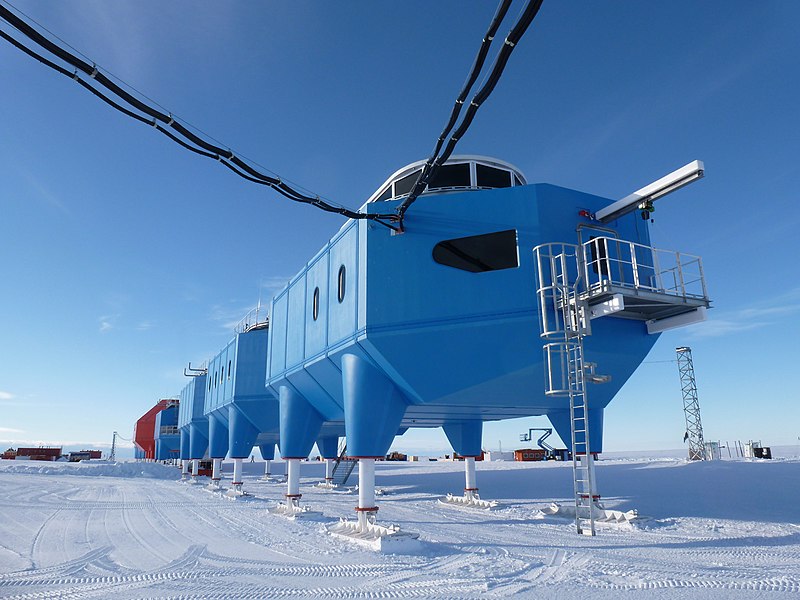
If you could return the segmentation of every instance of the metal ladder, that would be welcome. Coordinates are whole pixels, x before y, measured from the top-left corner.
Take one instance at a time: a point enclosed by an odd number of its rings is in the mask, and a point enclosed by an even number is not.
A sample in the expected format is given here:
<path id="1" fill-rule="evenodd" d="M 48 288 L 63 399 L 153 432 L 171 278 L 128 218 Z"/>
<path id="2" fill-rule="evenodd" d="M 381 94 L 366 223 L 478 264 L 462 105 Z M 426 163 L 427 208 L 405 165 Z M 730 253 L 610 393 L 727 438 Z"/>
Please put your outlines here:
<path id="1" fill-rule="evenodd" d="M 570 244 L 544 244 L 533 249 L 537 262 L 537 296 L 540 304 L 539 308 L 541 337 L 552 342 L 543 345 L 546 371 L 545 395 L 569 397 L 576 527 L 579 534 L 592 536 L 596 534 L 593 506 L 594 498 L 594 472 L 589 439 L 588 414 L 588 400 L 585 383 L 586 365 L 583 358 L 583 337 L 591 333 L 589 321 L 588 305 L 577 297 L 581 282 L 581 255 L 577 247 Z"/>

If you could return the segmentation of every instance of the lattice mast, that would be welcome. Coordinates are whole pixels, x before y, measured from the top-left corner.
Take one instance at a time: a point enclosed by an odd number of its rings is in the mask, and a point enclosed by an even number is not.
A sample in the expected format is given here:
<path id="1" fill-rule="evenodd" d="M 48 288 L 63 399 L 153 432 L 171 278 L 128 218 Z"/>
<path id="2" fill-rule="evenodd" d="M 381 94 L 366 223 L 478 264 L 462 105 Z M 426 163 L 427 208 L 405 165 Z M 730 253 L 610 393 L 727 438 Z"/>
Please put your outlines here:
<path id="1" fill-rule="evenodd" d="M 705 444 L 701 420 L 691 349 L 687 347 L 677 347 L 676 351 L 683 401 L 686 425 L 685 441 L 689 442 L 688 460 L 706 460 Z"/>

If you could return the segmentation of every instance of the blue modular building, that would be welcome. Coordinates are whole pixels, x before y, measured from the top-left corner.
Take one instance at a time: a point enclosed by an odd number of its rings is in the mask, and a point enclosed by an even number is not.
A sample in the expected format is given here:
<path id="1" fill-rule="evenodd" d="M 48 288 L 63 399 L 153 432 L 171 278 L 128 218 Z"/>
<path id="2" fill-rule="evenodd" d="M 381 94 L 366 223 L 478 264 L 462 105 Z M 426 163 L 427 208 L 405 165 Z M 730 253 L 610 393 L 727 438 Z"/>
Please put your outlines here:
<path id="1" fill-rule="evenodd" d="M 214 461 L 212 480 L 219 481 L 219 462 L 226 456 L 234 460 L 234 471 L 233 482 L 235 492 L 241 491 L 241 461 L 249 456 L 254 446 L 258 444 L 264 454 L 269 454 L 269 449 L 279 442 L 279 417 L 277 401 L 264 386 L 269 330 L 265 321 L 248 327 L 237 333 L 231 342 L 209 362 L 204 387 L 204 413 L 208 419 L 209 433 L 209 454 Z"/>
<path id="2" fill-rule="evenodd" d="M 154 437 L 155 443 L 155 460 L 166 460 L 179 458 L 180 453 L 181 437 L 178 427 L 178 414 L 179 400 L 170 400 L 165 407 L 156 414 L 155 419 Z"/>
<path id="3" fill-rule="evenodd" d="M 178 416 L 178 425 L 180 433 L 180 458 L 185 461 L 198 461 L 204 458 L 208 452 L 208 441 L 209 431 L 208 418 L 204 412 L 206 385 L 207 374 L 198 369 L 181 392 Z"/>
<path id="4" fill-rule="evenodd" d="M 324 425 L 344 422 L 350 456 L 368 459 L 385 455 L 395 435 L 409 427 L 442 427 L 457 454 L 470 457 L 480 454 L 483 421 L 547 414 L 563 441 L 571 443 L 569 401 L 545 392 L 545 383 L 554 375 L 546 370 L 539 320 L 550 308 L 537 295 L 537 263 L 532 249 L 544 243 L 559 242 L 573 245 L 584 260 L 573 286 L 595 291 L 580 302 L 594 307 L 592 328 L 584 343 L 585 356 L 603 376 L 588 377 L 588 423 L 592 452 L 602 451 L 603 410 L 652 348 L 658 336 L 656 322 L 709 306 L 704 290 L 692 296 L 681 286 L 666 303 L 663 273 L 650 246 L 648 223 L 640 209 L 601 220 L 594 215 L 612 204 L 610 199 L 549 184 L 527 185 L 523 174 L 507 162 L 481 157 L 452 157 L 408 212 L 402 234 L 367 220 L 350 220 L 272 300 L 266 386 L 279 399 L 281 451 L 285 459 L 306 457 Z M 410 190 L 422 167 L 421 161 L 399 170 L 380 187 L 363 209 L 373 213 L 390 214 Z"/>

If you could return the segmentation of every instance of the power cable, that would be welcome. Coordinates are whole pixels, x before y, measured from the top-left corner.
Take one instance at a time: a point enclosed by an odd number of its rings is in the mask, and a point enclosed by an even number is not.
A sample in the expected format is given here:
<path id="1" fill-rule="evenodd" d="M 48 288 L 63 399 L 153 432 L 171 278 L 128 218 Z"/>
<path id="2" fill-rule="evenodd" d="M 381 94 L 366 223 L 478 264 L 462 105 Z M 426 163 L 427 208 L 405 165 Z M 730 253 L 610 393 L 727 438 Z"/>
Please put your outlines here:
<path id="1" fill-rule="evenodd" d="M 429 159 L 430 168 L 422 170 L 410 194 L 397 209 L 396 218 L 402 231 L 404 215 L 406 211 L 433 178 L 438 170 L 451 155 L 457 143 L 465 133 L 471 124 L 479 107 L 486 101 L 496 86 L 512 53 L 541 7 L 543 0 L 530 0 L 507 36 L 482 87 L 473 97 L 457 129 L 453 132 L 447 145 L 440 154 Z M 503 1 L 490 27 L 494 25 L 504 6 Z M 442 147 L 437 142 L 437 148 Z"/>
<path id="2" fill-rule="evenodd" d="M 339 214 L 347 218 L 371 220 L 393 229 L 398 229 L 386 221 L 396 218 L 394 214 L 370 214 L 351 210 L 324 200 L 319 196 L 306 194 L 292 187 L 278 176 L 270 176 L 253 167 L 230 150 L 208 140 L 209 136 L 195 134 L 172 115 L 156 109 L 119 86 L 100 71 L 95 63 L 90 64 L 50 40 L 0 3 L 0 17 L 23 35 L 76 70 L 71 72 L 37 53 L 5 32 L 0 30 L 1 37 L 37 61 L 74 80 L 94 95 L 124 114 L 140 122 L 150 125 L 186 149 L 205 157 L 215 159 L 237 175 L 249 181 L 270 187 L 292 201 L 309 204 L 328 212 Z M 79 71 L 89 76 L 91 80 L 102 86 L 136 111 L 128 109 L 101 92 L 85 80 L 78 76 Z M 161 123 L 174 130 L 178 135 L 163 127 Z M 152 118 L 147 118 L 140 113 Z"/>

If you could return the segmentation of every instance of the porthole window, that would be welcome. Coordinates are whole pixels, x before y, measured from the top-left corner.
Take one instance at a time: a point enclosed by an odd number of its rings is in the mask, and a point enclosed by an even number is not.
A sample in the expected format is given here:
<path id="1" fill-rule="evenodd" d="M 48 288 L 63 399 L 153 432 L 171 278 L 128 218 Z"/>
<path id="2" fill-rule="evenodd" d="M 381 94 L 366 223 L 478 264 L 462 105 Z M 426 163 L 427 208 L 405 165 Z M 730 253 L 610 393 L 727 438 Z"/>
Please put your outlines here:
<path id="1" fill-rule="evenodd" d="M 512 229 L 498 232 L 443 241 L 437 244 L 433 250 L 433 258 L 437 263 L 474 273 L 491 271 L 519 267 L 516 230 Z"/>
<path id="2" fill-rule="evenodd" d="M 338 292 L 337 296 L 339 304 L 343 302 L 345 296 L 346 276 L 346 269 L 344 265 L 341 265 L 338 274 Z"/>
<path id="3" fill-rule="evenodd" d="M 312 317 L 315 322 L 318 319 L 319 313 L 319 287 L 316 287 L 313 293 L 312 302 Z"/>

